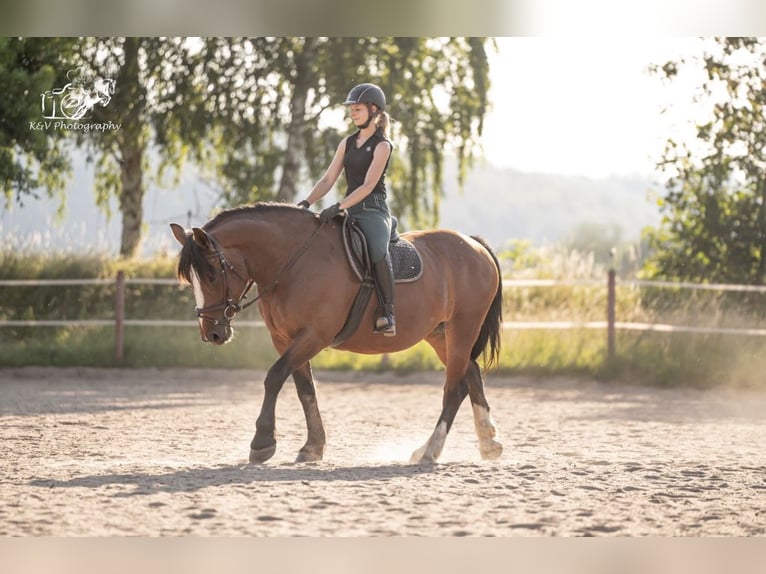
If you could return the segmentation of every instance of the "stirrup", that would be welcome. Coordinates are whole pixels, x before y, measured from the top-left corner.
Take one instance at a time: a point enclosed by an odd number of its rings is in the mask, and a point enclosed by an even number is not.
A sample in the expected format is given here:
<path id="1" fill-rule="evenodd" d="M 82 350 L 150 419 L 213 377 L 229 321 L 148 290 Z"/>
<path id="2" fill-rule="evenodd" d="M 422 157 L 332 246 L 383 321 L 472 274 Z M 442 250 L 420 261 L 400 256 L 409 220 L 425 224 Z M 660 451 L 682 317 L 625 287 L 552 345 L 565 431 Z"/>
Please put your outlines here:
<path id="1" fill-rule="evenodd" d="M 381 333 L 385 336 L 396 336 L 396 328 L 394 316 L 386 314 L 381 316 L 377 319 L 375 327 L 373 332 Z"/>

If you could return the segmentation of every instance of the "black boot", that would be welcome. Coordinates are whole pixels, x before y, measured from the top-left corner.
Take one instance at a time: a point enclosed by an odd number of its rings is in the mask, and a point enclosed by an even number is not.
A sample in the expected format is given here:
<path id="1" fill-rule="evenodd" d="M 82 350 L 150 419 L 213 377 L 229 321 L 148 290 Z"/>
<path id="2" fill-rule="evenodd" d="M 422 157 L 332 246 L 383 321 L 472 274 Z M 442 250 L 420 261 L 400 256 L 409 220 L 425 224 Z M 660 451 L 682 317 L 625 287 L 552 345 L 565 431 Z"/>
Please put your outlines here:
<path id="1" fill-rule="evenodd" d="M 384 314 L 377 319 L 374 332 L 382 333 L 385 336 L 395 336 L 396 332 L 394 310 L 394 277 L 390 257 L 387 253 L 385 257 L 373 265 L 373 270 L 378 286 L 384 308 Z"/>

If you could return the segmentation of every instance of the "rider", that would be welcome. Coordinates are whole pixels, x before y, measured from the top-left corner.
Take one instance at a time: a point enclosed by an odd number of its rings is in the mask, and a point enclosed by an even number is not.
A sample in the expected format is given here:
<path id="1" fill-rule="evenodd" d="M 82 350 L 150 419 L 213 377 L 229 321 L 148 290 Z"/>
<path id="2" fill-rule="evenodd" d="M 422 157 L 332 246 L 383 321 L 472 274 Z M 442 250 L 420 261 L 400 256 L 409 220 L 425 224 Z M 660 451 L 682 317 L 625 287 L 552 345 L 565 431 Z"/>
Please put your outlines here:
<path id="1" fill-rule="evenodd" d="M 362 83 L 352 88 L 343 104 L 348 106 L 351 119 L 358 130 L 340 142 L 332 162 L 306 199 L 302 200 L 298 205 L 307 208 L 325 195 L 333 186 L 344 169 L 348 187 L 344 198 L 320 212 L 320 221 L 327 222 L 344 210 L 358 223 L 366 238 L 375 277 L 384 305 L 384 313 L 376 321 L 375 331 L 391 337 L 396 334 L 394 310 L 394 279 L 391 261 L 388 251 L 392 223 L 386 200 L 385 174 L 393 146 L 387 136 L 389 117 L 386 111 L 386 97 L 379 86 L 369 83 Z"/>

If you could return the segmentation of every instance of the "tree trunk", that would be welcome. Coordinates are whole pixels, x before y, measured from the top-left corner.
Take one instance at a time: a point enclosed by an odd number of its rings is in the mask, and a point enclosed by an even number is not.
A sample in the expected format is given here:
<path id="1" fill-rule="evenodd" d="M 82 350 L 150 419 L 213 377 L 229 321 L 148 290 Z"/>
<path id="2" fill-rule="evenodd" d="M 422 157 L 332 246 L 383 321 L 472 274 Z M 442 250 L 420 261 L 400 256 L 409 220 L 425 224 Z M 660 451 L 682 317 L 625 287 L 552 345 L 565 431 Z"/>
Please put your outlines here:
<path id="1" fill-rule="evenodd" d="M 307 37 L 304 42 L 303 50 L 296 57 L 296 70 L 290 106 L 291 110 L 291 121 L 288 131 L 288 136 L 280 184 L 277 194 L 277 201 L 291 202 L 295 199 L 302 158 L 304 154 L 304 139 L 305 121 L 308 93 L 314 81 L 317 38 Z"/>
<path id="2" fill-rule="evenodd" d="M 761 203 L 759 214 L 758 224 L 760 235 L 760 255 L 758 263 L 758 268 L 756 280 L 756 284 L 762 285 L 766 283 L 766 178 L 762 178 L 760 183 Z"/>
<path id="3" fill-rule="evenodd" d="M 126 107 L 123 111 L 123 124 L 119 141 L 121 189 L 119 193 L 119 202 L 122 218 L 122 230 L 120 256 L 127 258 L 132 258 L 139 254 L 142 233 L 144 188 L 143 183 L 143 158 L 146 144 L 143 134 L 143 127 L 145 100 L 139 77 L 139 54 L 140 38 L 126 38 L 124 46 L 125 61 L 119 75 L 118 84 L 131 91 L 134 97 L 129 101 L 124 100 L 120 103 Z"/>
<path id="4" fill-rule="evenodd" d="M 144 186 L 143 188 L 142 167 L 143 151 L 137 142 L 123 142 L 121 146 L 121 192 L 119 198 L 119 204 L 122 217 L 122 229 L 120 255 L 125 258 L 133 258 L 139 254 L 142 232 Z"/>

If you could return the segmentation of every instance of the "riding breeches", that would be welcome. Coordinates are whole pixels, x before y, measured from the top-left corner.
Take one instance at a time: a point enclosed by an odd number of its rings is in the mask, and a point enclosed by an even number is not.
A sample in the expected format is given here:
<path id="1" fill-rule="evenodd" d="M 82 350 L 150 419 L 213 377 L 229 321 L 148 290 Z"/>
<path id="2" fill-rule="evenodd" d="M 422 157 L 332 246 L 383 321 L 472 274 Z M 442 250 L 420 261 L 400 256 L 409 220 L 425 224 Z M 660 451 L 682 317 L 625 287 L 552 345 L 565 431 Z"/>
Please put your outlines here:
<path id="1" fill-rule="evenodd" d="M 371 194 L 358 204 L 349 208 L 348 213 L 359 225 L 365 236 L 372 262 L 376 263 L 386 257 L 391 234 L 391 217 L 385 199 L 375 194 Z"/>

